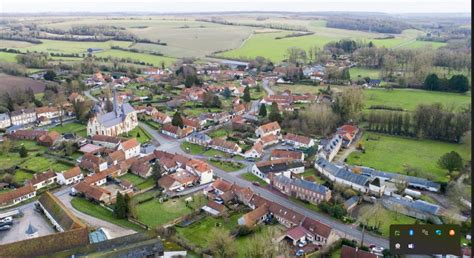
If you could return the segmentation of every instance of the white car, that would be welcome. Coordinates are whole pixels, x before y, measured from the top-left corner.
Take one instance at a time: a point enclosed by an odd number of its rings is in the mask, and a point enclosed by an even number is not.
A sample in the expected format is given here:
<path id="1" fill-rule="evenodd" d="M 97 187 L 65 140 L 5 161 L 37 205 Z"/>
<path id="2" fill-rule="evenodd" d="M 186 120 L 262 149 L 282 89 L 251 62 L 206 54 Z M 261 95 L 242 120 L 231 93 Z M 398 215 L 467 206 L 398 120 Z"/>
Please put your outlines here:
<path id="1" fill-rule="evenodd" d="M 184 190 L 184 187 L 180 186 L 182 187 L 179 187 L 177 190 L 176 188 L 176 192 L 180 192 Z"/>
<path id="2" fill-rule="evenodd" d="M 304 247 L 307 243 L 307 242 L 303 240 L 304 241 L 300 241 L 298 244 L 299 247 Z"/>
<path id="3" fill-rule="evenodd" d="M 376 246 L 371 249 L 373 253 L 378 254 L 382 254 L 384 250 L 384 248 Z"/>
<path id="4" fill-rule="evenodd" d="M 0 219 L 0 224 L 12 222 L 13 220 L 11 216 L 10 216 Z"/>

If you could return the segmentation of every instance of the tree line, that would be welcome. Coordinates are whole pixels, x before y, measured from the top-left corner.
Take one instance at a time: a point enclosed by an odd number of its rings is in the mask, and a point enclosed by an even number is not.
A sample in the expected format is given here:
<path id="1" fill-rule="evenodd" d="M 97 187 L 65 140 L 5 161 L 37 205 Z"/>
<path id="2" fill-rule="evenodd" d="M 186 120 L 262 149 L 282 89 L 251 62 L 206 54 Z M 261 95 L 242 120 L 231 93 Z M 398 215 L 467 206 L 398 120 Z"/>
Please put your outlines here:
<path id="1" fill-rule="evenodd" d="M 379 132 L 387 134 L 430 139 L 437 140 L 460 143 L 462 138 L 466 132 L 470 130 L 471 122 L 471 106 L 464 107 L 458 112 L 452 109 L 444 107 L 439 103 L 433 104 L 419 104 L 413 113 L 407 112 L 380 110 L 374 110 L 369 112 L 365 119 L 367 123 L 367 130 L 372 131 Z"/>
<path id="2" fill-rule="evenodd" d="M 441 91 L 454 92 L 463 93 L 468 92 L 470 88 L 468 78 L 464 75 L 460 74 L 452 76 L 450 79 L 444 78 L 440 78 L 435 74 L 431 73 L 426 77 L 423 85 L 425 90 L 437 91 Z"/>
<path id="3" fill-rule="evenodd" d="M 326 26 L 331 28 L 335 28 L 353 30 L 367 31 L 383 33 L 400 34 L 404 30 L 412 27 L 407 23 L 399 20 L 393 19 L 386 19 L 362 18 L 336 17 L 330 17 L 327 21 Z"/>

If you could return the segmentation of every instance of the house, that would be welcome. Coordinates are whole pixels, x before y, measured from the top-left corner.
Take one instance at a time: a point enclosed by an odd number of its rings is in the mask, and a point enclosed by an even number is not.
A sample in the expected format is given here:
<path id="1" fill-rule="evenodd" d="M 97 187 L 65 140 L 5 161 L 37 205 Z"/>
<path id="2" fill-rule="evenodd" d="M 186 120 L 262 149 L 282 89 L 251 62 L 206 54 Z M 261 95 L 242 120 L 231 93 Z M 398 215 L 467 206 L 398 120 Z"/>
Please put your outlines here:
<path id="1" fill-rule="evenodd" d="M 171 117 L 164 113 L 157 111 L 152 115 L 153 121 L 154 121 L 160 124 L 164 124 L 171 123 L 172 121 Z"/>
<path id="2" fill-rule="evenodd" d="M 57 107 L 45 106 L 44 107 L 40 107 L 35 109 L 36 115 L 37 115 L 37 119 L 39 119 L 42 117 L 44 117 L 48 119 L 49 120 L 60 117 L 62 114 L 62 113 Z"/>
<path id="3" fill-rule="evenodd" d="M 184 169 L 178 169 L 176 172 L 169 175 L 172 178 L 180 184 L 180 187 L 188 187 L 193 185 L 196 184 L 199 179 L 200 178 L 196 176 L 189 172 Z"/>
<path id="4" fill-rule="evenodd" d="M 358 258 L 377 258 L 379 257 L 375 254 L 371 253 L 367 251 L 362 250 L 356 247 L 356 248 L 344 245 L 343 245 L 341 249 L 341 258 L 345 257 Z"/>
<path id="5" fill-rule="evenodd" d="M 246 109 L 245 105 L 243 104 L 238 104 L 233 106 L 233 114 L 236 115 L 243 115 L 245 113 Z"/>
<path id="6" fill-rule="evenodd" d="M 221 195 L 231 190 L 234 184 L 231 183 L 221 179 L 222 178 L 217 178 L 212 184 L 212 188 L 217 195 Z"/>
<path id="7" fill-rule="evenodd" d="M 8 114 L 2 113 L 0 115 L 0 129 L 4 129 L 7 128 L 11 126 L 11 122 L 10 117 Z"/>
<path id="8" fill-rule="evenodd" d="M 270 184 L 270 176 L 276 176 L 281 174 L 287 177 L 291 177 L 291 173 L 299 174 L 304 172 L 304 164 L 300 160 L 282 159 L 278 159 L 274 160 L 266 161 L 261 161 L 256 163 L 252 166 L 252 170 L 251 172 L 255 175 Z"/>
<path id="9" fill-rule="evenodd" d="M 74 167 L 66 171 L 64 171 L 61 173 L 57 173 L 57 182 L 62 185 L 66 185 L 75 184 L 79 182 L 84 178 L 79 167 L 77 166 Z"/>
<path id="10" fill-rule="evenodd" d="M 368 83 L 368 85 L 372 87 L 376 87 L 380 86 L 380 85 L 382 81 L 383 80 L 377 79 L 370 79 Z"/>
<path id="11" fill-rule="evenodd" d="M 283 140 L 285 143 L 295 147 L 296 148 L 301 148 L 306 149 L 311 148 L 315 144 L 314 140 L 308 137 L 300 135 L 293 134 L 291 133 L 287 133 L 287 134 L 283 136 Z"/>
<path id="12" fill-rule="evenodd" d="M 201 184 L 206 184 L 212 182 L 213 178 L 213 171 L 211 167 L 205 162 L 200 160 L 194 159 L 192 159 L 187 162 L 186 163 L 186 170 L 199 177 L 198 181 L 200 185 Z"/>
<path id="13" fill-rule="evenodd" d="M 163 126 L 161 132 L 164 134 L 177 139 L 185 137 L 193 132 L 193 130 L 191 127 L 183 128 L 182 129 L 169 123 Z"/>
<path id="14" fill-rule="evenodd" d="M 359 128 L 353 125 L 346 124 L 338 128 L 337 129 L 336 133 L 340 135 L 342 137 L 343 141 L 342 146 L 344 147 L 348 147 L 352 142 L 352 141 L 355 137 L 359 131 Z"/>
<path id="15" fill-rule="evenodd" d="M 119 106 L 115 90 L 114 91 L 113 106 L 113 110 L 110 112 L 105 112 L 98 106 L 93 110 L 95 111 L 93 115 L 89 120 L 87 126 L 87 133 L 89 136 L 98 134 L 101 135 L 114 136 L 118 136 L 124 133 L 127 133 L 134 129 L 138 124 L 137 113 L 132 106 L 128 103 L 123 103 Z"/>
<path id="16" fill-rule="evenodd" d="M 359 202 L 360 199 L 359 196 L 355 195 L 348 199 L 343 203 L 343 207 L 347 210 L 346 211 L 350 212 L 356 207 Z"/>
<path id="17" fill-rule="evenodd" d="M 304 215 L 298 213 L 281 205 L 276 203 L 272 203 L 269 207 L 269 211 L 272 216 L 278 220 L 278 222 L 288 228 L 291 228 L 300 225 L 304 219 Z"/>
<path id="18" fill-rule="evenodd" d="M 182 187 L 182 184 L 179 182 L 174 178 L 169 175 L 164 175 L 166 176 L 162 176 L 158 181 L 158 185 L 167 191 L 174 191 Z"/>
<path id="19" fill-rule="evenodd" d="M 261 143 L 264 148 L 265 148 L 272 145 L 277 144 L 279 141 L 279 137 L 276 135 L 271 134 L 263 136 L 256 141 L 259 141 Z"/>
<path id="20" fill-rule="evenodd" d="M 233 154 L 238 154 L 242 151 L 241 147 L 237 144 L 233 142 L 227 141 L 223 139 L 215 138 L 217 139 L 213 139 L 209 144 L 209 147 L 228 153 Z"/>
<path id="21" fill-rule="evenodd" d="M 183 124 L 185 128 L 189 128 L 188 127 L 193 129 L 193 131 L 196 131 L 200 129 L 201 127 L 200 121 L 197 119 L 183 118 Z"/>
<path id="22" fill-rule="evenodd" d="M 303 221 L 301 225 L 304 228 L 309 232 L 310 232 L 309 242 L 311 242 L 320 246 L 332 243 L 338 239 L 338 237 L 332 229 L 331 227 L 316 220 L 306 217 Z"/>
<path id="23" fill-rule="evenodd" d="M 49 171 L 41 173 L 37 173 L 33 175 L 33 177 L 29 182 L 29 184 L 31 184 L 35 190 L 38 190 L 42 188 L 50 185 L 56 182 L 57 176 L 55 172 L 51 170 L 49 170 Z"/>
<path id="24" fill-rule="evenodd" d="M 109 167 L 108 166 L 107 160 L 106 160 L 101 157 L 90 153 L 87 153 L 82 156 L 81 160 L 78 165 L 79 165 L 79 167 L 90 172 L 100 172 L 105 170 Z"/>
<path id="25" fill-rule="evenodd" d="M 323 146 L 322 150 L 321 155 L 329 161 L 332 161 L 339 151 L 341 149 L 343 141 L 342 137 L 338 134 L 335 134 L 330 140 L 321 142 Z"/>
<path id="26" fill-rule="evenodd" d="M 264 153 L 264 147 L 262 142 L 261 141 L 257 141 L 250 149 L 243 154 L 244 157 L 247 158 L 260 158 Z"/>
<path id="27" fill-rule="evenodd" d="M 385 190 L 385 185 L 380 182 L 382 181 L 378 178 L 374 178 L 360 173 L 355 173 L 346 167 L 338 166 L 334 164 L 323 158 L 318 158 L 315 163 L 315 168 L 325 177 L 331 181 L 345 186 L 353 189 L 359 192 L 364 193 L 368 193 L 379 196 L 382 196 Z"/>
<path id="28" fill-rule="evenodd" d="M 255 130 L 255 133 L 257 137 L 261 137 L 269 135 L 279 135 L 281 130 L 280 126 L 279 126 L 278 122 L 270 122 L 272 123 L 268 123 L 259 127 Z"/>
<path id="29" fill-rule="evenodd" d="M 291 159 L 304 161 L 304 154 L 303 152 L 295 151 L 291 151 L 283 149 L 273 149 L 271 153 L 271 160 L 284 158 L 285 159 Z"/>
<path id="30" fill-rule="evenodd" d="M 225 212 L 226 208 L 225 206 L 216 202 L 212 200 L 209 200 L 207 204 L 201 208 L 201 209 L 210 214 L 213 216 L 219 216 L 223 214 Z"/>
<path id="31" fill-rule="evenodd" d="M 268 218 L 269 209 L 268 205 L 265 204 L 245 214 L 241 217 L 238 220 L 238 224 L 243 226 L 252 227 L 259 224 Z"/>
<path id="32" fill-rule="evenodd" d="M 311 233 L 307 229 L 302 226 L 298 225 L 290 229 L 285 232 L 285 237 L 291 239 L 293 245 L 295 246 L 300 242 L 306 242 L 307 239 L 313 237 Z"/>
<path id="33" fill-rule="evenodd" d="M 151 116 L 153 117 L 158 111 L 155 107 L 151 106 L 139 106 L 135 108 L 135 109 L 137 113 L 144 113 L 146 115 Z"/>
<path id="34" fill-rule="evenodd" d="M 98 135 L 94 135 L 90 137 L 91 139 L 91 143 L 98 146 L 102 146 L 110 149 L 114 149 L 118 147 L 118 146 L 122 141 L 123 139 L 116 136 Z"/>
<path id="35" fill-rule="evenodd" d="M 165 73 L 165 71 L 158 68 L 145 68 L 142 72 L 143 74 L 148 75 L 161 75 Z"/>
<path id="36" fill-rule="evenodd" d="M 9 207 L 17 204 L 21 202 L 32 198 L 36 196 L 36 192 L 35 188 L 30 184 L 28 184 L 24 186 L 13 190 L 2 193 L 0 193 L 0 207 L 3 208 Z"/>
<path id="37" fill-rule="evenodd" d="M 152 167 L 149 162 L 150 161 L 144 160 L 142 159 L 144 158 L 139 158 L 141 159 L 137 159 L 130 167 L 130 172 L 143 178 L 147 178 L 151 176 L 152 174 Z"/>
<path id="38" fill-rule="evenodd" d="M 50 147 L 57 143 L 60 139 L 62 136 L 58 132 L 54 131 L 51 131 L 46 134 L 40 136 L 37 140 L 38 144 Z"/>
<path id="39" fill-rule="evenodd" d="M 12 125 L 20 125 L 31 124 L 35 122 L 37 118 L 36 115 L 35 109 L 31 108 L 29 109 L 24 109 L 12 111 L 10 114 L 11 122 Z"/>
<path id="40" fill-rule="evenodd" d="M 197 144 L 203 146 L 207 146 L 211 143 L 212 139 L 212 138 L 207 135 L 203 133 L 195 132 L 192 133 L 186 137 L 186 141 L 191 142 L 189 143 Z"/>
<path id="41" fill-rule="evenodd" d="M 141 155 L 140 154 L 140 144 L 136 138 L 131 138 L 131 139 L 124 141 L 119 144 L 118 150 L 123 150 L 125 154 L 125 159 L 127 159 Z"/>
<path id="42" fill-rule="evenodd" d="M 331 198 L 331 191 L 326 187 L 322 185 L 313 182 L 298 178 L 290 178 L 283 175 L 277 175 L 271 179 L 271 184 L 278 190 L 288 196 L 296 197 L 301 200 L 309 202 L 314 204 L 318 204 L 323 201 L 329 201 Z"/>
<path id="43" fill-rule="evenodd" d="M 72 92 L 68 97 L 67 100 L 72 103 L 81 102 L 85 101 L 85 97 L 80 94 L 76 92 Z"/>
<path id="44" fill-rule="evenodd" d="M 87 183 L 84 181 L 81 182 L 73 186 L 74 192 L 80 193 L 84 195 L 84 197 L 90 200 L 93 200 L 99 203 L 103 203 L 108 204 L 112 203 L 112 201 L 111 192 L 110 192 L 105 189 L 95 185 L 91 185 Z"/>
<path id="45" fill-rule="evenodd" d="M 126 160 L 126 156 L 125 152 L 121 149 L 119 150 L 117 150 L 110 153 L 108 155 L 106 158 L 109 168 L 111 166 L 114 166 Z"/>
<path id="46" fill-rule="evenodd" d="M 9 138 L 19 140 L 36 140 L 40 137 L 47 134 L 48 132 L 44 130 L 16 130 L 8 135 Z"/>

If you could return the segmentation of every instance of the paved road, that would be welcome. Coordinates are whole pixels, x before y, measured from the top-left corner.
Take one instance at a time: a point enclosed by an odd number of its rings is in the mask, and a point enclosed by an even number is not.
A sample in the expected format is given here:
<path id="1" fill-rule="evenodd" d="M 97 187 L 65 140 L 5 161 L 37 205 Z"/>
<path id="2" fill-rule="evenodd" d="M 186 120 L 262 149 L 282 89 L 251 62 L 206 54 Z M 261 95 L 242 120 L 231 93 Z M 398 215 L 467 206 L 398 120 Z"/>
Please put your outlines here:
<path id="1" fill-rule="evenodd" d="M 98 102 L 99 100 L 95 97 L 91 95 L 90 90 L 86 90 L 88 91 L 84 91 L 85 96 L 92 100 L 93 101 Z"/>
<path id="2" fill-rule="evenodd" d="M 279 204 L 313 219 L 320 221 L 330 226 L 339 232 L 344 237 L 349 238 L 362 239 L 362 232 L 351 225 L 344 224 L 325 215 L 311 210 L 299 205 L 284 197 L 276 194 L 264 188 L 254 186 L 251 182 L 244 180 L 238 176 L 246 172 L 247 172 L 252 164 L 250 164 L 237 172 L 226 172 L 218 168 L 211 165 L 216 175 L 227 181 L 232 182 L 242 187 L 250 187 L 254 192 L 267 199 L 273 202 L 279 203 Z M 164 138 L 165 137 L 149 127 L 142 127 L 146 130 L 154 137 L 155 137 L 159 140 L 161 144 L 158 148 L 159 149 L 173 153 L 176 152 L 191 157 L 203 159 L 209 158 L 201 155 L 195 155 L 195 156 L 184 153 L 181 149 L 179 152 L 176 148 L 180 149 L 180 145 L 181 141 L 172 138 L 168 139 Z M 389 247 L 389 243 L 387 239 L 366 234 L 364 242 L 387 248 Z M 169 147 L 172 149 L 167 149 Z"/>
<path id="3" fill-rule="evenodd" d="M 66 188 L 54 193 L 54 195 L 60 199 L 63 204 L 79 218 L 83 220 L 87 225 L 94 227 L 103 227 L 109 234 L 111 238 L 115 238 L 132 234 L 136 233 L 134 230 L 128 229 L 106 221 L 97 218 L 86 214 L 81 212 L 77 210 L 72 206 L 71 201 L 72 197 L 68 194 L 70 190 L 70 186 Z"/>

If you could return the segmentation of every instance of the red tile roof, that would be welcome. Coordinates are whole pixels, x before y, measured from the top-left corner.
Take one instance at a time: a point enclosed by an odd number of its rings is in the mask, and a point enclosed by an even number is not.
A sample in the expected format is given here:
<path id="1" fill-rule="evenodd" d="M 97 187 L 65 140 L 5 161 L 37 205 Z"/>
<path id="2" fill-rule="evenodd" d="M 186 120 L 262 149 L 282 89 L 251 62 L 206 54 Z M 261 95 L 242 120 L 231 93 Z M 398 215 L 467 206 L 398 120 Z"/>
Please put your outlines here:
<path id="1" fill-rule="evenodd" d="M 124 142 L 122 142 L 122 146 L 124 150 L 128 150 L 136 147 L 140 145 L 140 144 L 137 140 L 136 138 L 132 138 Z"/>
<path id="2" fill-rule="evenodd" d="M 286 140 L 297 142 L 304 144 L 309 144 L 311 140 L 311 138 L 305 136 L 293 134 L 291 133 L 289 133 L 285 135 L 284 138 Z"/>
<path id="3" fill-rule="evenodd" d="M 273 149 L 271 153 L 271 157 L 274 158 L 284 158 L 297 159 L 301 159 L 303 155 L 303 152 L 285 150 L 283 149 Z"/>
<path id="4" fill-rule="evenodd" d="M 31 183 L 33 185 L 40 183 L 55 177 L 57 176 L 55 172 L 51 170 L 48 171 L 43 173 L 38 173 L 33 175 L 33 178 L 28 182 Z"/>
<path id="5" fill-rule="evenodd" d="M 302 224 L 302 226 L 308 230 L 310 232 L 314 234 L 319 235 L 323 237 L 328 238 L 332 230 L 333 229 L 329 226 L 313 219 L 306 217 Z"/>
<path id="6" fill-rule="evenodd" d="M 18 198 L 31 193 L 35 191 L 32 185 L 30 184 L 28 184 L 24 186 L 11 191 L 10 191 L 3 193 L 0 194 L 0 204 L 4 203 L 8 203 Z"/>
<path id="7" fill-rule="evenodd" d="M 270 132 L 281 129 L 281 128 L 278 123 L 279 122 L 270 122 L 272 123 L 268 123 L 261 126 L 259 128 L 264 134 Z"/>
<path id="8" fill-rule="evenodd" d="M 355 248 L 344 245 L 345 246 L 342 246 L 340 258 L 377 258 L 377 255 L 358 249 L 357 251 Z"/>
<path id="9" fill-rule="evenodd" d="M 79 167 L 77 166 L 74 167 L 64 172 L 63 173 L 64 178 L 67 179 L 75 177 L 81 174 L 81 171 Z"/>

